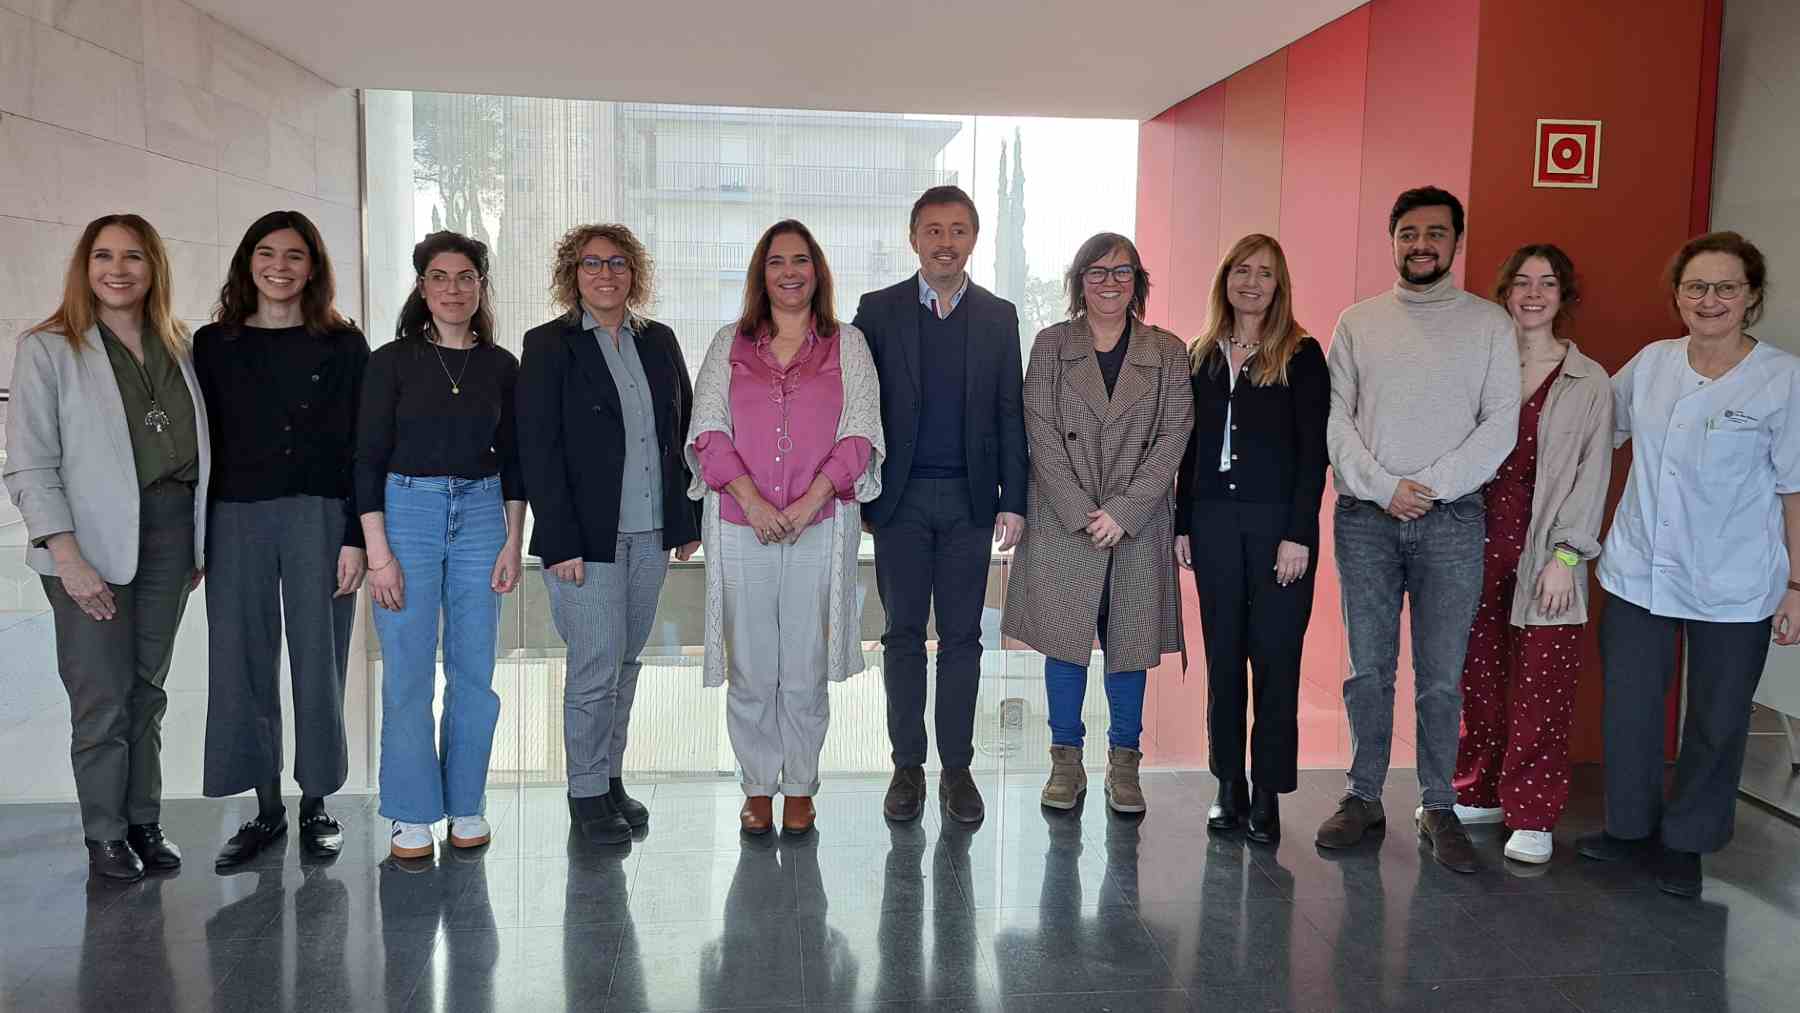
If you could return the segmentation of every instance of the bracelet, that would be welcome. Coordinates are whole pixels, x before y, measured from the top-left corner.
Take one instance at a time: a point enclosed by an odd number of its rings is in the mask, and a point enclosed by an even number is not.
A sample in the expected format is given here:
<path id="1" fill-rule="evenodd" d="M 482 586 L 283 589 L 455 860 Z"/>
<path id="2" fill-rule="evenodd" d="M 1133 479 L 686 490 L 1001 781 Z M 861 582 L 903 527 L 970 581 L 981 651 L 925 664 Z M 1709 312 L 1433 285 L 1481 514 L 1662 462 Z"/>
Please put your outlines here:
<path id="1" fill-rule="evenodd" d="M 1788 590 L 1800 591 L 1800 581 L 1790 580 L 1787 583 Z"/>
<path id="2" fill-rule="evenodd" d="M 366 566 L 367 572 L 373 572 L 381 570 L 393 565 L 397 557 L 390 555 L 389 561 L 379 566 Z"/>
<path id="3" fill-rule="evenodd" d="M 1578 566 L 1582 559 L 1574 550 L 1559 546 L 1554 549 L 1553 554 L 1558 561 L 1571 568 Z"/>

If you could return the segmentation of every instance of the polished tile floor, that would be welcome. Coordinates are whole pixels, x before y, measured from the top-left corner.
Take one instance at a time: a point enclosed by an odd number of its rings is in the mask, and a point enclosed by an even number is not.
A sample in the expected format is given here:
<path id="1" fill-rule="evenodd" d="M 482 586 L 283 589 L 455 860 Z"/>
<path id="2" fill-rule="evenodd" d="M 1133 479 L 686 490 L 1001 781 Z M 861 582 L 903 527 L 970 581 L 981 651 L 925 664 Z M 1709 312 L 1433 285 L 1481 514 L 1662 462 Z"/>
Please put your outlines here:
<path id="1" fill-rule="evenodd" d="M 1310 833 L 1333 806 L 1341 775 L 1311 772 L 1283 809 L 1289 837 L 1273 852 L 1206 835 L 1203 813 L 1215 787 L 1205 773 L 1147 774 L 1150 814 L 1138 821 L 1107 814 L 1096 787 L 1084 811 L 1049 814 L 1037 805 L 1038 773 L 983 780 L 990 816 L 974 831 L 948 826 L 933 812 L 913 826 L 888 826 L 880 816 L 880 782 L 836 780 L 820 795 L 818 831 L 799 840 L 739 839 L 735 787 L 717 782 L 670 782 L 638 788 L 654 813 L 648 834 L 629 848 L 591 849 L 572 839 L 560 788 L 497 791 L 489 804 L 496 839 L 485 851 L 405 864 L 386 859 L 386 833 L 370 798 L 337 800 L 350 842 L 333 864 L 303 862 L 292 842 L 236 876 L 215 875 L 210 856 L 251 807 L 247 799 L 170 801 L 164 823 L 189 856 L 188 868 L 126 887 L 88 883 L 73 805 L 0 806 L 0 1007 L 29 1011 L 678 1010 L 748 1007 L 960 1011 L 1412 1010 L 1607 1011 L 1792 1010 L 1800 982 L 1800 830 L 1746 804 L 1739 807 L 1737 841 L 1707 864 L 1705 895 L 1696 903 L 1657 894 L 1642 871 L 1580 861 L 1567 842 L 1599 821 L 1595 771 L 1585 769 L 1552 865 L 1534 870 L 1504 863 L 1496 835 L 1477 833 L 1488 867 L 1473 877 L 1444 872 L 1419 853 L 1409 817 L 1417 796 L 1410 772 L 1397 772 L 1387 793 L 1388 834 L 1344 855 L 1318 852 Z"/>

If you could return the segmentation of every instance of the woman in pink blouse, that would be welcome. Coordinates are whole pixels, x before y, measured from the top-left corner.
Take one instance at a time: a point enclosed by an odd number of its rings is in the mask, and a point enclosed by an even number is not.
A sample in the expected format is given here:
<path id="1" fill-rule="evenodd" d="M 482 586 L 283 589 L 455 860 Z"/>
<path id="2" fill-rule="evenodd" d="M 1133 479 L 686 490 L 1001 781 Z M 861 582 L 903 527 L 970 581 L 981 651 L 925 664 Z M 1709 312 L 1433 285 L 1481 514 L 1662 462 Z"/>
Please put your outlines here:
<path id="1" fill-rule="evenodd" d="M 814 825 L 819 759 L 829 721 L 828 681 L 838 681 L 863 668 L 855 593 L 861 504 L 879 495 L 882 442 L 876 372 L 861 332 L 834 319 L 831 275 L 822 252 L 805 225 L 788 219 L 771 227 L 758 242 L 749 267 L 742 318 L 718 332 L 699 375 L 687 452 L 696 477 L 689 495 L 704 499 L 703 540 L 707 572 L 706 683 L 729 682 L 727 723 L 747 800 L 739 816 L 744 831 L 761 835 L 773 826 L 772 795 L 784 795 L 783 832 L 804 833 Z"/>

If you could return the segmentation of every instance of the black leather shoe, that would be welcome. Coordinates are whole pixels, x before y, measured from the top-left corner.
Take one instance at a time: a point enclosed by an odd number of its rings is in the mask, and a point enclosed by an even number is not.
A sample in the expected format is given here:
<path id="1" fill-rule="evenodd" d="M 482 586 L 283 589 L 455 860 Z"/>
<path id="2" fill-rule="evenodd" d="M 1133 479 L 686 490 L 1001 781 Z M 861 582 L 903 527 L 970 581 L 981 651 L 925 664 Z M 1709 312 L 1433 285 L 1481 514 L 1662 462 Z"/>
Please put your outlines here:
<path id="1" fill-rule="evenodd" d="M 1646 853 L 1651 842 L 1649 838 L 1639 839 L 1628 839 L 1616 837 L 1605 831 L 1580 836 L 1575 842 L 1578 853 L 1588 859 L 1606 862 L 1618 862 L 1638 857 Z"/>
<path id="2" fill-rule="evenodd" d="M 583 839 L 590 844 L 611 846 L 629 843 L 631 839 L 631 826 L 613 804 L 609 794 L 589 797 L 570 797 L 570 806 L 572 818 Z"/>
<path id="3" fill-rule="evenodd" d="M 301 846 L 308 855 L 317 858 L 334 858 L 340 853 L 343 845 L 343 833 L 340 823 L 321 809 L 300 819 L 299 828 Z"/>
<path id="4" fill-rule="evenodd" d="M 228 840 L 215 859 L 215 870 L 224 870 L 245 864 L 286 833 L 288 826 L 285 817 L 281 817 L 275 822 L 266 822 L 260 817 L 241 824 L 239 831 Z"/>
<path id="5" fill-rule="evenodd" d="M 621 778 L 610 778 L 609 783 L 609 796 L 614 808 L 626 821 L 631 828 L 635 829 L 647 826 L 650 814 L 646 806 L 633 798 L 627 793 Z"/>
<path id="6" fill-rule="evenodd" d="M 883 811 L 887 819 L 899 822 L 913 821 L 920 817 L 926 792 L 923 766 L 905 766 L 896 768 L 883 800 Z"/>
<path id="7" fill-rule="evenodd" d="M 1698 853 L 1675 850 L 1664 846 L 1657 865 L 1656 884 L 1661 891 L 1678 897 L 1689 898 L 1698 897 L 1702 891 L 1702 866 L 1701 857 Z"/>
<path id="8" fill-rule="evenodd" d="M 166 870 L 180 868 L 182 861 L 180 850 L 166 838 L 159 823 L 130 825 L 127 834 L 127 841 L 147 869 Z"/>
<path id="9" fill-rule="evenodd" d="M 1248 784 L 1241 778 L 1221 780 L 1216 801 L 1209 810 L 1207 825 L 1210 832 L 1233 832 L 1239 828 L 1250 807 Z"/>
<path id="10" fill-rule="evenodd" d="M 87 838 L 85 842 L 89 853 L 91 874 L 118 881 L 131 882 L 142 879 L 145 874 L 145 867 L 141 859 L 126 840 L 98 841 Z"/>
<path id="11" fill-rule="evenodd" d="M 1279 797 L 1277 793 L 1257 787 L 1252 792 L 1245 833 L 1246 840 L 1259 844 L 1272 845 L 1278 842 L 1280 837 Z"/>
<path id="12" fill-rule="evenodd" d="M 939 799 L 945 816 L 954 822 L 969 824 L 981 822 L 985 816 L 984 803 L 969 768 L 944 769 L 940 777 Z"/>

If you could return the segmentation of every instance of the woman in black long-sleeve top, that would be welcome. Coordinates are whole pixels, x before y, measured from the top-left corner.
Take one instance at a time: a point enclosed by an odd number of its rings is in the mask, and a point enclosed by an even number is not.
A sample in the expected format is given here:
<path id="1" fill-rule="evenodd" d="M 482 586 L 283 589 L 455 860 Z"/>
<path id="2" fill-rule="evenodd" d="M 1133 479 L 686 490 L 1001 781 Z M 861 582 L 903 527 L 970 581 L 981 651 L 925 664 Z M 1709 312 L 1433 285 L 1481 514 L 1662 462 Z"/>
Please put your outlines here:
<path id="1" fill-rule="evenodd" d="M 412 252 L 417 281 L 400 314 L 395 340 L 370 355 L 358 421 L 357 502 L 368 550 L 368 583 L 383 656 L 383 717 L 380 772 L 381 815 L 393 821 L 390 851 L 397 858 L 429 857 L 436 846 L 430 824 L 448 817 L 450 846 L 470 849 L 487 843 L 491 833 L 483 814 L 486 775 L 500 702 L 492 687 L 501 594 L 512 591 L 519 579 L 525 496 L 513 425 L 518 360 L 494 342 L 486 245 L 454 232 L 428 235 Z M 442 724 L 432 727 L 441 615 L 445 688 Z"/>
<path id="2" fill-rule="evenodd" d="M 1212 831 L 1233 831 L 1247 819 L 1246 837 L 1268 845 L 1280 837 L 1277 796 L 1296 788 L 1298 690 L 1303 638 L 1310 617 L 1317 557 L 1318 517 L 1325 479 L 1329 376 L 1321 347 L 1294 321 L 1290 280 L 1284 254 L 1274 238 L 1255 233 L 1240 240 L 1221 262 L 1212 284 L 1208 329 L 1191 347 L 1195 427 L 1178 481 L 1176 557 L 1195 574 L 1208 664 L 1209 767 L 1221 785 L 1207 824 Z M 1255 720 L 1250 739 L 1253 793 L 1245 778 L 1246 661 L 1254 672 Z"/>
<path id="3" fill-rule="evenodd" d="M 325 798 L 342 788 L 349 768 L 343 706 L 356 594 L 365 574 L 364 540 L 352 493 L 355 420 L 369 347 L 361 331 L 336 311 L 332 265 L 316 226 L 299 211 L 273 211 L 251 224 L 234 254 L 219 299 L 215 321 L 194 335 L 194 366 L 209 408 L 213 453 L 209 510 L 209 682 L 203 788 L 215 798 L 255 789 L 259 815 L 241 826 L 214 861 L 220 870 L 246 863 L 283 834 L 288 826 L 280 792 L 283 751 L 279 678 L 281 643 L 287 643 L 293 704 L 294 778 L 302 792 L 298 824 L 303 848 L 317 858 L 338 854 L 343 836 L 339 823 L 325 811 Z"/>

